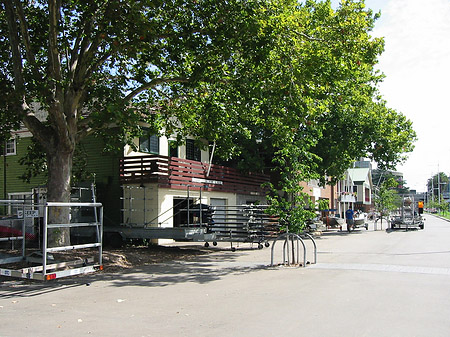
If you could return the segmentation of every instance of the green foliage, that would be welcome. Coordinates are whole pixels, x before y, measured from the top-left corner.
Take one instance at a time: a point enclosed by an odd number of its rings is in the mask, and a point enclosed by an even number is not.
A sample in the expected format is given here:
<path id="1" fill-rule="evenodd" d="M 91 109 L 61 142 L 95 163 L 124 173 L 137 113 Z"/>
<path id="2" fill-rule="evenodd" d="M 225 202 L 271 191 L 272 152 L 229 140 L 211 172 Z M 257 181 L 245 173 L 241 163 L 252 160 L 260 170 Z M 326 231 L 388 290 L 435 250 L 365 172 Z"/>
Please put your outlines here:
<path id="1" fill-rule="evenodd" d="M 30 145 L 28 146 L 27 151 L 25 155 L 19 159 L 19 164 L 25 166 L 25 170 L 23 174 L 18 177 L 26 183 L 30 183 L 33 177 L 42 176 L 47 180 L 47 168 L 45 154 L 43 150 L 41 145 L 33 138 Z"/>
<path id="2" fill-rule="evenodd" d="M 276 168 L 275 170 L 278 175 L 277 180 L 277 185 L 270 183 L 268 187 L 270 188 L 267 197 L 269 204 L 268 213 L 278 217 L 279 221 L 283 228 L 292 232 L 299 232 L 305 228 L 306 224 L 306 220 L 314 218 L 315 214 L 314 212 L 315 208 L 308 194 L 304 192 L 299 183 L 313 178 L 308 173 L 307 167 L 302 163 L 299 151 L 299 147 L 291 146 L 290 150 L 282 151 L 276 154 L 274 160 Z"/>
<path id="3" fill-rule="evenodd" d="M 431 192 L 436 199 L 438 199 L 440 194 L 441 194 L 441 196 L 444 191 L 448 190 L 449 180 L 450 180 L 448 176 L 444 173 L 443 172 L 439 172 L 439 173 L 432 176 L 432 177 L 428 179 L 427 184 L 427 190 L 433 192 Z"/>
<path id="4" fill-rule="evenodd" d="M 268 172 L 273 166 L 272 158 L 282 149 L 294 143 L 301 148 L 303 159 L 314 165 L 304 167 L 310 172 L 317 172 L 325 184 L 325 175 L 338 179 L 355 160 L 361 157 L 368 157 L 376 161 L 381 168 L 391 168 L 404 159 L 404 153 L 412 151 L 416 136 L 411 123 L 401 114 L 387 107 L 376 89 L 383 76 L 375 68 L 377 58 L 383 50 L 383 40 L 370 37 L 376 16 L 369 10 L 365 10 L 362 1 L 346 1 L 335 11 L 331 9 L 329 2 L 307 1 L 304 5 L 294 1 L 277 1 L 252 13 L 258 20 L 257 30 L 250 29 L 243 33 L 248 42 L 233 50 L 230 56 L 233 61 L 222 68 L 223 80 L 215 82 L 199 81 L 196 96 L 169 101 L 167 111 L 181 121 L 187 133 L 217 141 L 216 155 L 245 170 L 259 170 Z"/>
<path id="5" fill-rule="evenodd" d="M 379 188 L 375 190 L 375 196 L 374 200 L 377 211 L 382 215 L 387 215 L 394 209 L 399 207 L 400 198 L 396 190 L 398 183 L 394 177 L 390 176 L 385 179 Z"/>
<path id="6" fill-rule="evenodd" d="M 370 157 L 383 167 L 390 167 L 401 161 L 404 153 L 412 151 L 415 134 L 408 119 L 385 105 L 376 88 L 383 77 L 376 69 L 377 59 L 384 47 L 384 41 L 370 35 L 378 15 L 365 8 L 364 1 L 346 0 L 334 11 L 328 1 L 267 0 L 125 1 L 37 1 L 2 1 L 0 13 L 0 40 L 6 47 L 0 51 L 0 82 L 5 90 L 0 91 L 0 117 L 5 116 L 5 129 L 15 128 L 21 119 L 38 141 L 47 155 L 49 170 L 59 170 L 50 159 L 60 156 L 72 156 L 80 140 L 93 133 L 106 137 L 109 148 L 118 148 L 143 133 L 141 125 L 181 140 L 187 135 L 216 142 L 216 156 L 244 170 L 260 171 L 272 174 L 272 187 L 281 192 L 273 194 L 270 200 L 278 212 L 290 211 L 284 220 L 298 227 L 309 214 L 302 209 L 309 205 L 298 185 L 299 181 L 314 178 L 325 181 L 325 175 L 338 179 L 356 158 Z M 45 111 L 46 125 L 37 119 L 37 110 Z"/>
<path id="7" fill-rule="evenodd" d="M 435 200 L 430 200 L 426 203 L 425 207 L 429 209 L 434 209 L 441 213 L 445 214 L 448 210 L 449 212 L 449 202 L 448 202 L 441 197 L 440 201 L 437 197 Z"/>
<path id="8" fill-rule="evenodd" d="M 44 177 L 46 181 L 48 177 L 47 162 L 45 153 L 41 145 L 33 137 L 31 143 L 28 147 L 26 154 L 19 159 L 19 164 L 25 167 L 23 174 L 17 177 L 26 183 L 30 183 L 32 178 L 39 176 Z M 92 178 L 91 174 L 87 170 L 87 156 L 83 146 L 78 146 L 75 150 L 73 161 L 73 165 L 71 181 L 75 185 L 80 182 L 86 181 Z"/>

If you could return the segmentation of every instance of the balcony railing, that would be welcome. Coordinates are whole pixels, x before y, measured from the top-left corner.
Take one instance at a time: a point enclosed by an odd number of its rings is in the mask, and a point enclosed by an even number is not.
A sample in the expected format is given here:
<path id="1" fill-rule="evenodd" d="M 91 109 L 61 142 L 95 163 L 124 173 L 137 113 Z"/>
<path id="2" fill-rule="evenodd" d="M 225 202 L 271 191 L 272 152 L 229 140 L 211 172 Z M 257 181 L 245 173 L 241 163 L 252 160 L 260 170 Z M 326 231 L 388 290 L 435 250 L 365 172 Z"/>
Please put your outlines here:
<path id="1" fill-rule="evenodd" d="M 342 202 L 348 202 L 355 203 L 356 201 L 356 196 L 352 194 L 341 194 L 339 197 L 339 201 Z"/>
<path id="2" fill-rule="evenodd" d="M 243 174 L 235 169 L 218 165 L 211 165 L 201 162 L 157 155 L 146 155 L 142 156 L 125 157 L 120 159 L 120 180 L 121 184 L 134 184 L 157 183 L 159 187 L 185 190 L 188 186 L 193 189 L 203 188 L 203 190 L 229 192 L 243 194 L 262 194 L 265 190 L 260 186 L 264 183 L 269 181 L 269 175 L 251 173 L 247 174 Z"/>

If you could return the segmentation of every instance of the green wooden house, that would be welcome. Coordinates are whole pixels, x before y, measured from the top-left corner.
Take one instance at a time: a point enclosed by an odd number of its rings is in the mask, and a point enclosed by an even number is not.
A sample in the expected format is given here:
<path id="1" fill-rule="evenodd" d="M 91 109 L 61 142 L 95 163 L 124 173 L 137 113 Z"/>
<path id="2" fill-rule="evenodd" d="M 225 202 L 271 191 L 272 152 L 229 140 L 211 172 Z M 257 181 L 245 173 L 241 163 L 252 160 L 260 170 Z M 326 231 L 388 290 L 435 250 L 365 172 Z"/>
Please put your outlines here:
<path id="1" fill-rule="evenodd" d="M 89 178 L 84 181 L 77 183 L 78 186 L 88 188 L 95 182 L 97 201 L 105 204 L 104 213 L 104 219 L 105 225 L 112 224 L 118 224 L 120 221 L 120 205 L 121 189 L 119 183 L 119 160 L 120 154 L 103 153 L 103 140 L 93 137 L 89 137 L 79 145 L 81 152 L 86 155 L 86 174 Z M 26 155 L 28 148 L 32 142 L 32 138 L 30 133 L 25 131 L 19 131 L 14 133 L 12 138 L 5 143 L 0 165 L 0 199 L 6 200 L 11 199 L 30 199 L 34 197 L 33 192 L 38 191 L 45 191 L 46 183 L 46 177 L 42 174 L 35 177 L 31 177 L 30 182 L 24 181 L 21 177 L 26 170 L 25 166 L 19 163 L 20 159 Z M 5 214 L 7 211 L 5 207 L 1 212 Z"/>

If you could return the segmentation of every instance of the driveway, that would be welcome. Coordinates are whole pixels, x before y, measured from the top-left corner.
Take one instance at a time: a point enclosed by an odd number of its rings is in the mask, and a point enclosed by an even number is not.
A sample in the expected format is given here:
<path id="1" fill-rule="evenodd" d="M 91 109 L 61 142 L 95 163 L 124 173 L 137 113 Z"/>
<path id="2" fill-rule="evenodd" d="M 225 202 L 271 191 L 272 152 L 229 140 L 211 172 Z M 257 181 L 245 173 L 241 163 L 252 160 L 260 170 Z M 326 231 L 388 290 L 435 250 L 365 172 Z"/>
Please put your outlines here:
<path id="1" fill-rule="evenodd" d="M 231 252 L 226 244 L 220 244 L 212 254 L 197 256 L 191 261 L 164 263 L 147 266 L 120 274 L 101 274 L 43 283 L 9 280 L 0 286 L 0 336 L 221 336 L 427 336 L 450 336 L 450 223 L 432 216 L 427 216 L 424 230 L 387 232 L 383 230 L 363 229 L 351 233 L 334 231 L 327 232 L 316 240 L 318 248 L 318 263 L 304 268 L 270 267 L 271 249 L 253 249 L 248 245 L 240 245 L 236 252 Z M 275 247 L 275 262 L 282 262 L 281 243 Z M 308 244 L 307 259 L 313 263 L 312 246 Z"/>

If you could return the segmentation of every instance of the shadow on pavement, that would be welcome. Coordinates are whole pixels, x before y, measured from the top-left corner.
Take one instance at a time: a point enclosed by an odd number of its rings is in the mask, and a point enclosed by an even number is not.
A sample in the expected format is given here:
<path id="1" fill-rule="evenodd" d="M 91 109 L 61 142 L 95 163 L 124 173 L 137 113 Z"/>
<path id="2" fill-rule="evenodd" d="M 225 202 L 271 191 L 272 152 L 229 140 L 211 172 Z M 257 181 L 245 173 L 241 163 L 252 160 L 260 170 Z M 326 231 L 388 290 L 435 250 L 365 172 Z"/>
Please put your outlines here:
<path id="1" fill-rule="evenodd" d="M 104 272 L 69 277 L 46 282 L 5 277 L 0 277 L 0 299 L 32 297 L 76 287 L 89 286 L 95 282 L 108 282 L 108 286 L 117 287 L 131 286 L 150 287 L 163 287 L 188 282 L 203 284 L 219 280 L 228 275 L 246 274 L 267 268 L 268 266 L 252 264 L 243 264 L 236 261 L 241 254 L 246 254 L 249 249 L 239 249 L 234 252 L 219 247 L 215 247 L 209 255 L 192 255 L 182 261 L 169 261 L 144 265 L 116 272 L 108 272 L 107 268 Z"/>

